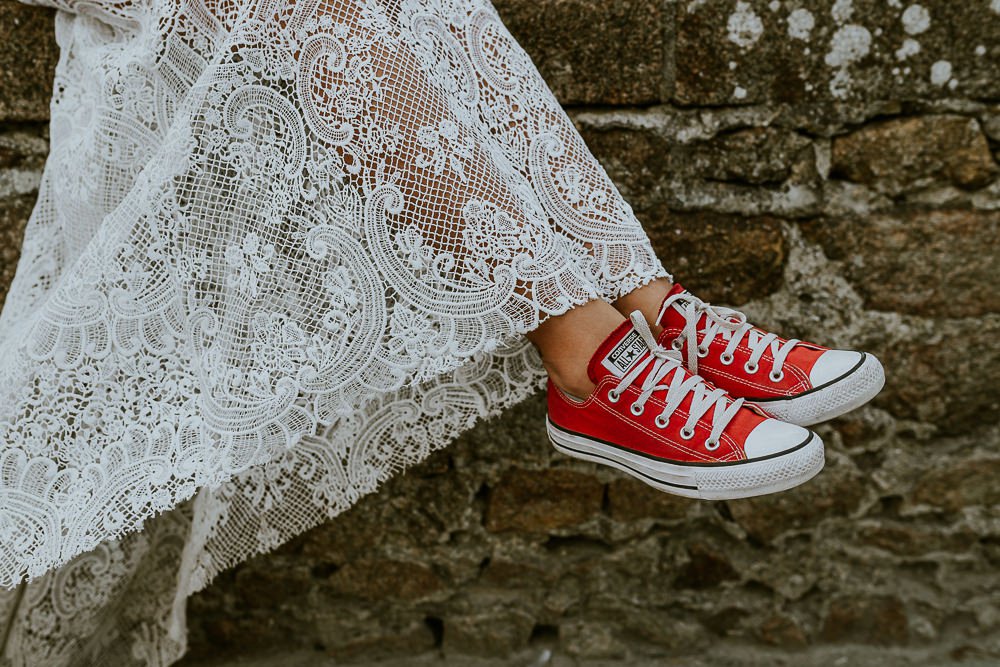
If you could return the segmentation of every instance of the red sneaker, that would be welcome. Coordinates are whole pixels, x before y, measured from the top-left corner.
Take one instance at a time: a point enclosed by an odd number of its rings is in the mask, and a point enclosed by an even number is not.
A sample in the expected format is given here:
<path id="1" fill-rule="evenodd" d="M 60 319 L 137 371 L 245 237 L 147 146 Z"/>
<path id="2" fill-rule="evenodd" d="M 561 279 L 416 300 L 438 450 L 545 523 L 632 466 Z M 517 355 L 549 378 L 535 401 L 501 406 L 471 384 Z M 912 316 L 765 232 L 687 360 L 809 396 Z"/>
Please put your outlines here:
<path id="1" fill-rule="evenodd" d="M 736 397 L 743 398 L 763 408 L 768 414 L 786 422 L 806 426 L 831 419 L 861 406 L 879 393 L 885 382 L 883 366 L 873 355 L 858 351 L 836 350 L 794 339 L 787 340 L 750 325 L 742 311 L 707 304 L 676 283 L 661 306 L 657 321 L 663 328 L 658 340 L 661 345 L 682 353 L 686 367 Z"/>
<path id="2" fill-rule="evenodd" d="M 642 314 L 638 310 L 603 342 L 589 363 L 588 372 L 597 389 L 586 399 L 571 397 L 549 381 L 547 432 L 556 449 L 570 456 L 616 467 L 663 491 L 684 496 L 707 499 L 727 499 L 747 497 L 784 490 L 805 482 L 820 471 L 824 464 L 823 442 L 817 435 L 801 427 L 768 418 L 763 412 L 727 395 L 684 368 L 679 354 L 657 345 Z"/>

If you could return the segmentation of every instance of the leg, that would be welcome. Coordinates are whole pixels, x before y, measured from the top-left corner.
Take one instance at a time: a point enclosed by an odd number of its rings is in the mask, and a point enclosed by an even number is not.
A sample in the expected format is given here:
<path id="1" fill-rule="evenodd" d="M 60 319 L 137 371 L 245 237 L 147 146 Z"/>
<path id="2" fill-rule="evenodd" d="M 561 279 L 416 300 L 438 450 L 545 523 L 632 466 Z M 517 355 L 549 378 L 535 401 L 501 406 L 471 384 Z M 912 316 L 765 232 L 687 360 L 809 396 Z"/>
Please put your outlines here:
<path id="1" fill-rule="evenodd" d="M 579 251 L 576 255 L 581 272 L 596 284 L 598 295 L 609 301 L 656 278 L 669 277 L 657 258 L 642 227 L 626 203 L 528 57 L 498 17 L 488 0 L 470 0 L 459 13 L 446 3 L 401 3 L 391 0 L 388 10 L 404 28 L 403 32 L 422 35 L 413 48 L 436 69 L 454 69 L 453 62 L 465 63 L 458 75 L 462 96 L 477 113 L 488 132 L 484 137 L 525 180 L 549 225 Z"/>
<path id="2" fill-rule="evenodd" d="M 525 336 L 538 348 L 548 375 L 557 386 L 575 397 L 588 397 L 596 387 L 588 375 L 587 366 L 598 347 L 611 332 L 624 321 L 624 317 L 604 301 L 595 300 L 573 309 L 562 315 L 550 318 Z"/>
<path id="3" fill-rule="evenodd" d="M 635 310 L 641 311 L 655 336 L 660 336 L 662 328 L 656 320 L 660 307 L 673 285 L 672 281 L 667 278 L 659 278 L 648 284 L 624 294 L 612 304 L 624 317 Z"/>

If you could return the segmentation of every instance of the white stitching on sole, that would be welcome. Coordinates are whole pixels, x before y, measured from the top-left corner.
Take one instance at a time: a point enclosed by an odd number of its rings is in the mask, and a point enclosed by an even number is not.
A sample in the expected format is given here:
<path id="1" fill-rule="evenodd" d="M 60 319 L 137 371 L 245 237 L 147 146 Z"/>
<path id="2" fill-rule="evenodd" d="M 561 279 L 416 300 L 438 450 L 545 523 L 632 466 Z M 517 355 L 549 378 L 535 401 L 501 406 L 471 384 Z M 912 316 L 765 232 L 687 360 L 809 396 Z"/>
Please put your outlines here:
<path id="1" fill-rule="evenodd" d="M 829 420 L 851 411 L 865 404 L 877 395 L 885 384 L 884 370 L 877 358 L 870 354 L 866 354 L 865 362 L 854 372 L 827 386 L 805 395 L 782 400 L 754 403 L 774 418 L 801 426 L 807 426 Z"/>
<path id="2" fill-rule="evenodd" d="M 687 497 L 714 500 L 745 498 L 786 490 L 803 483 L 817 474 L 825 465 L 824 443 L 816 433 L 804 446 L 788 453 L 762 460 L 719 466 L 685 466 L 656 461 L 582 436 L 568 433 L 557 428 L 546 418 L 547 433 L 555 448 L 566 455 L 616 468 L 664 492 Z"/>

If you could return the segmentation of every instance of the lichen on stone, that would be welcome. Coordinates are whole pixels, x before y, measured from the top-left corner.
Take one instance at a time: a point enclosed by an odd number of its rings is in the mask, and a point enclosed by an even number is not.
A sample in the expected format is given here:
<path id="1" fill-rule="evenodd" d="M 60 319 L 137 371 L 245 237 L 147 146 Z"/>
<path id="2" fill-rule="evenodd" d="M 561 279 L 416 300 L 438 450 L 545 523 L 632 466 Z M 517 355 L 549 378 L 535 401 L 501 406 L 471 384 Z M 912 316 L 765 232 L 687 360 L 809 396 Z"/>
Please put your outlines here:
<path id="1" fill-rule="evenodd" d="M 803 8 L 799 8 L 791 12 L 787 20 L 788 26 L 788 33 L 791 38 L 805 41 L 809 40 L 812 31 L 815 25 L 815 18 L 809 10 Z"/>
<path id="2" fill-rule="evenodd" d="M 930 25 L 930 14 L 923 6 L 915 4 L 908 7 L 903 13 L 901 17 L 905 32 L 910 35 L 918 35 L 927 31 Z"/>
<path id="3" fill-rule="evenodd" d="M 758 41 L 764 29 L 761 19 L 752 9 L 750 4 L 742 1 L 737 2 L 735 11 L 730 16 L 727 23 L 728 39 L 742 48 L 748 48 Z"/>

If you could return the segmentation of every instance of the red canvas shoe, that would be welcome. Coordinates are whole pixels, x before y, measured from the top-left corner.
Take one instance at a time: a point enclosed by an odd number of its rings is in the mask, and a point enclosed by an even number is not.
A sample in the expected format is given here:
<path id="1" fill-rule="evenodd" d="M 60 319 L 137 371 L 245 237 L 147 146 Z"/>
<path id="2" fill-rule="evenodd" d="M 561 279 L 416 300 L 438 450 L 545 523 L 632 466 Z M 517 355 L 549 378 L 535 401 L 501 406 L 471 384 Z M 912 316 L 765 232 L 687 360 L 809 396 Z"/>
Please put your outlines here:
<path id="1" fill-rule="evenodd" d="M 549 381 L 547 431 L 556 449 L 568 455 L 618 468 L 661 490 L 683 496 L 707 499 L 741 498 L 784 490 L 805 482 L 820 471 L 825 463 L 822 439 L 809 430 L 767 417 L 762 411 L 730 396 L 684 368 L 679 354 L 657 345 L 642 314 L 636 310 L 630 319 L 617 328 L 601 345 L 589 363 L 588 372 L 597 389 L 586 399 L 571 397 Z"/>
<path id="2" fill-rule="evenodd" d="M 657 341 L 663 346 L 682 353 L 686 367 L 732 395 L 756 404 L 772 416 L 790 423 L 806 426 L 831 419 L 859 407 L 877 395 L 884 385 L 885 379 L 883 367 L 874 356 L 864 352 L 836 350 L 794 339 L 787 340 L 750 325 L 742 311 L 707 304 L 676 284 L 661 305 L 657 323 L 664 328 Z"/>

